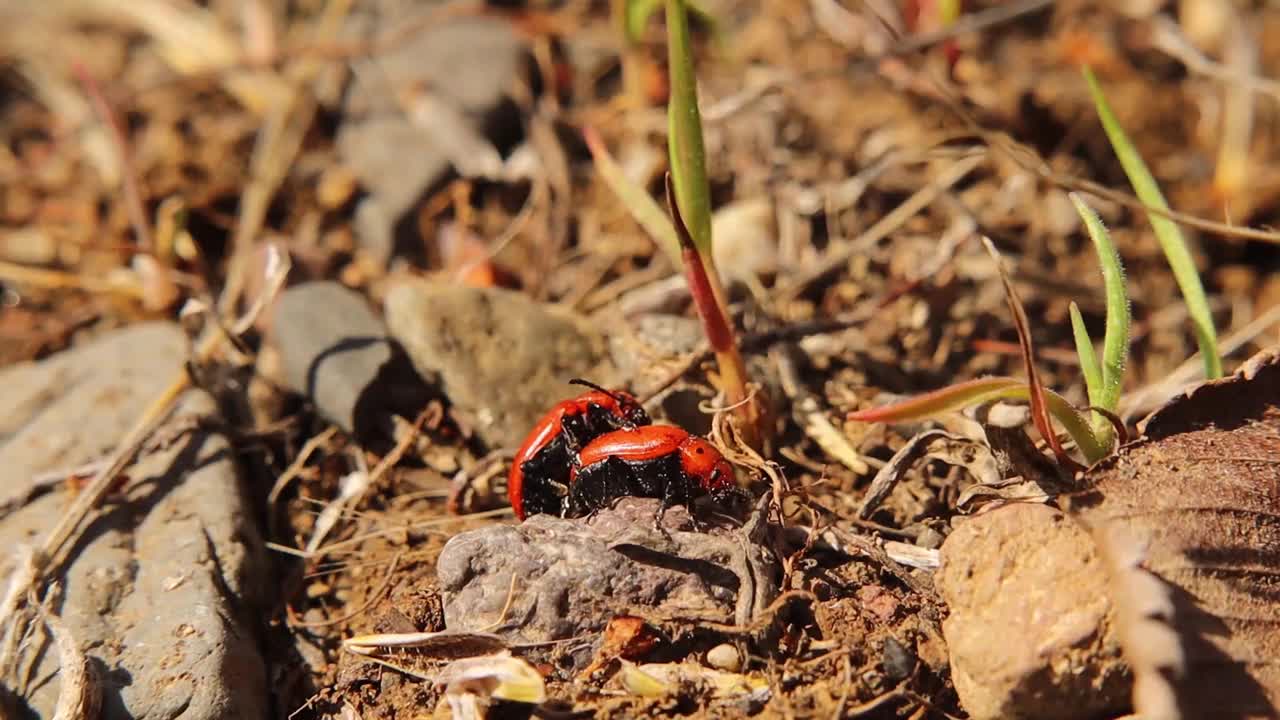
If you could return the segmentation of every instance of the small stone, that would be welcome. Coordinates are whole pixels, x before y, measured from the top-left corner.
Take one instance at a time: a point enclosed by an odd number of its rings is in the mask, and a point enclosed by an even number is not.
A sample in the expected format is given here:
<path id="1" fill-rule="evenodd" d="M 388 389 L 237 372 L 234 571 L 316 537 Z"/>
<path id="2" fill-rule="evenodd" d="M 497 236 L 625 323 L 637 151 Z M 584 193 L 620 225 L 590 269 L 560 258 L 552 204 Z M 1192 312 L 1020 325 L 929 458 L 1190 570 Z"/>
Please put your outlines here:
<path id="1" fill-rule="evenodd" d="M 415 368 L 425 377 L 439 381 L 453 408 L 489 447 L 516 448 L 548 407 L 581 391 L 567 382 L 578 376 L 607 386 L 613 384 L 617 374 L 605 353 L 606 340 L 585 318 L 555 307 L 540 305 L 522 293 L 496 288 L 475 288 L 425 281 L 406 281 L 390 289 L 386 298 L 386 320 L 393 336 L 404 346 Z"/>
<path id="2" fill-rule="evenodd" d="M 653 358 L 681 358 L 697 350 L 703 342 L 705 335 L 700 322 L 696 318 L 662 313 L 646 313 L 628 319 L 632 332 L 613 335 L 609 340 L 609 350 L 615 364 L 626 377 L 633 377 L 641 372 L 653 368 Z"/>
<path id="3" fill-rule="evenodd" d="M 878 585 L 865 585 L 858 588 L 856 595 L 862 609 L 873 615 L 883 622 L 889 622 L 897 612 L 899 604 L 896 598 L 884 588 Z"/>
<path id="4" fill-rule="evenodd" d="M 914 543 L 919 547 L 930 549 L 936 549 L 940 547 L 946 538 L 936 529 L 927 525 L 921 525 L 919 534 Z"/>
<path id="5" fill-rule="evenodd" d="M 729 644 L 720 644 L 708 651 L 706 656 L 707 664 L 711 667 L 729 672 L 737 672 L 741 669 L 742 661 L 741 655 L 735 647 Z"/>
<path id="6" fill-rule="evenodd" d="M 1129 680 L 1114 631 L 1114 609 L 1108 596 L 1108 577 L 1088 532 L 1061 511 L 1039 504 L 1012 504 L 977 516 L 958 525 L 941 547 L 942 562 L 934 580 L 951 613 L 943 624 L 955 687 L 962 705 L 973 720 L 1036 718 L 1048 720 L 1103 716 L 1128 705 Z"/>
<path id="7" fill-rule="evenodd" d="M 720 276 L 727 282 L 758 283 L 760 275 L 776 273 L 778 264 L 777 233 L 775 223 L 776 217 L 773 203 L 769 198 L 760 197 L 752 199 L 741 200 L 716 210 L 712 220 L 713 236 L 716 240 L 712 249 Z"/>
<path id="8" fill-rule="evenodd" d="M 915 667 L 916 659 L 912 652 L 892 636 L 887 636 L 883 642 L 882 661 L 886 677 L 892 682 L 897 682 L 911 675 Z"/>
<path id="9" fill-rule="evenodd" d="M 328 210 L 335 210 L 347 203 L 356 190 L 357 179 L 351 169 L 343 165 L 335 165 L 322 172 L 316 186 L 316 194 L 317 200 L 321 207 Z"/>
<path id="10" fill-rule="evenodd" d="M 428 92 L 450 117 L 456 116 L 472 130 L 499 145 L 513 144 L 520 134 L 519 113 L 512 111 L 508 95 L 528 66 L 524 44 L 508 20 L 483 16 L 460 17 L 455 16 L 430 21 L 403 41 L 367 59 L 370 72 L 357 73 L 344 102 L 344 118 L 338 133 L 337 148 L 344 165 L 350 167 L 368 194 L 356 210 L 356 233 L 362 247 L 380 263 L 385 263 L 399 250 L 421 245 L 411 209 L 451 171 L 450 152 L 443 123 L 416 121 L 405 112 L 405 98 Z M 354 15 L 353 25 L 364 25 L 356 35 L 367 41 L 428 19 L 439 8 L 430 5 L 376 14 L 370 5 Z"/>
<path id="11" fill-rule="evenodd" d="M 361 294 L 334 282 L 314 282 L 294 286 L 281 294 L 272 312 L 271 337 L 279 355 L 287 387 L 309 398 L 321 415 L 361 441 L 377 447 L 393 442 L 396 415 L 413 418 L 424 408 L 429 396 L 426 385 L 412 368 L 403 352 L 387 336 L 385 327 Z"/>

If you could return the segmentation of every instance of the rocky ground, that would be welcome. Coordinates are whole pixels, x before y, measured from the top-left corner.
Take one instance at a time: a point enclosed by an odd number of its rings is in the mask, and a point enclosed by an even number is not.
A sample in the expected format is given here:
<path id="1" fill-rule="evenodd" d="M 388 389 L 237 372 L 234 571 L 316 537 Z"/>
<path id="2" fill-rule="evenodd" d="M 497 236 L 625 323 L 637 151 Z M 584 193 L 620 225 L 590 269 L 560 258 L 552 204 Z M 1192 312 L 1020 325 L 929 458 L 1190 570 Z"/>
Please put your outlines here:
<path id="1" fill-rule="evenodd" d="M 708 2 L 694 35 L 715 213 L 716 255 L 750 372 L 770 404 L 769 445 L 758 455 L 737 442 L 686 282 L 598 177 L 582 133 L 596 130 L 629 177 L 658 196 L 666 168 L 666 53 L 661 12 L 628 40 L 606 3 L 187 0 L 1 2 L 0 201 L 0 541 L 13 550 L 0 564 L 0 717 L 208 718 L 615 717 L 1121 718 L 1274 717 L 1280 698 L 1279 606 L 1280 405 L 1277 140 L 1280 10 L 1254 3 L 973 2 L 951 26 L 934 17 L 942 3 Z M 737 516 L 676 506 L 654 524 L 656 500 L 629 498 L 588 518 L 512 517 L 504 486 L 515 448 L 576 376 L 633 390 L 653 416 L 719 442 L 757 503 Z M 845 421 L 847 413 L 987 374 L 1023 376 L 1023 359 L 998 272 L 979 236 L 999 246 L 1030 319 L 1041 381 L 1081 407 L 1087 404 L 1067 311 L 1074 300 L 1099 338 L 1105 305 L 1097 260 L 1067 192 L 1082 191 L 1111 229 L 1127 270 L 1135 324 L 1120 413 L 1133 441 L 1080 474 L 1063 473 L 1015 403 L 896 425 Z M 1089 63 L 1183 223 L 1221 335 L 1229 378 L 1204 385 L 1186 310 L 1162 252 L 1099 126 L 1078 66 Z"/>

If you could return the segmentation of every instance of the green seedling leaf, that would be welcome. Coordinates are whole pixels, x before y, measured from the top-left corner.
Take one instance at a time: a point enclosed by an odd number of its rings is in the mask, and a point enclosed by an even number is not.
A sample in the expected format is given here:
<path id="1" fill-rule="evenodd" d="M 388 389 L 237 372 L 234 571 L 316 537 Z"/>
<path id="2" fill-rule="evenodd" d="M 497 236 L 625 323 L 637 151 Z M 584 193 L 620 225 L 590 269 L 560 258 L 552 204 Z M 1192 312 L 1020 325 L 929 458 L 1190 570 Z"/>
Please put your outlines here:
<path id="1" fill-rule="evenodd" d="M 1154 212 L 1150 208 L 1168 213 L 1169 207 L 1148 167 L 1136 150 L 1118 121 L 1091 70 L 1086 66 L 1082 70 L 1103 128 L 1137 196 L 1148 209 L 1147 215 L 1186 302 L 1208 379 L 1216 379 L 1223 375 L 1222 364 L 1218 352 L 1216 333 L 1204 289 L 1179 226 L 1162 213 Z"/>
<path id="2" fill-rule="evenodd" d="M 997 400 L 1030 400 L 1032 390 L 1025 381 L 1008 377 L 987 377 L 960 383 L 884 406 L 850 413 L 846 418 L 858 422 L 882 422 L 889 423 L 922 420 L 975 405 Z M 1049 412 L 1064 428 L 1091 463 L 1101 459 L 1107 455 L 1109 449 L 1099 444 L 1085 416 L 1060 395 L 1048 389 L 1043 389 L 1043 395 Z"/>
<path id="3" fill-rule="evenodd" d="M 1017 388 L 1025 386 L 1024 382 L 1014 378 L 1002 377 L 987 377 L 963 382 L 925 393 L 888 405 L 852 412 L 846 418 L 858 422 L 877 422 L 890 423 L 922 420 L 993 400 L 1011 398 L 1010 392 L 1016 394 Z"/>
<path id="4" fill-rule="evenodd" d="M 662 4 L 665 0 L 624 0 L 623 22 L 625 35 L 628 42 L 632 44 L 638 44 L 643 38 L 645 30 L 652 15 Z"/>
<path id="5" fill-rule="evenodd" d="M 989 238 L 983 237 L 984 246 L 997 266 L 1008 305 L 1013 317 L 1030 392 L 1030 403 L 1032 419 L 1037 429 L 1049 445 L 1060 464 L 1064 467 L 1074 471 L 1080 469 L 1078 465 L 1063 448 L 1049 420 L 1049 414 L 1046 407 L 1045 391 L 1039 380 L 1030 330 L 1030 324 L 1024 309 L 1017 295 L 999 252 Z"/>
<path id="6" fill-rule="evenodd" d="M 1077 194 L 1072 193 L 1070 197 L 1092 240 L 1103 276 L 1107 310 L 1102 362 L 1100 368 L 1093 359 L 1098 372 L 1095 385 L 1089 385 L 1090 404 L 1114 413 L 1119 403 L 1127 360 L 1131 312 L 1122 263 L 1111 237 L 1098 216 Z M 1111 421 L 1099 415 L 1094 424 L 1095 430 L 1108 445 L 1113 437 Z M 1072 318 L 1074 328 L 1078 322 L 1078 308 Z M 1077 330 L 1077 346 L 1079 350 L 1079 330 Z M 1081 321 L 1078 329 L 1084 329 Z M 1092 356 L 1091 342 L 1088 347 Z"/>
<path id="7" fill-rule="evenodd" d="M 584 139 L 591 154 L 597 172 L 631 215 L 654 240 L 662 251 L 666 253 L 675 267 L 680 267 L 682 260 L 681 245 L 671 221 L 658 204 L 645 190 L 632 182 L 608 151 L 595 128 L 588 127 L 583 130 Z"/>
<path id="8" fill-rule="evenodd" d="M 645 31 L 651 18 L 658 8 L 662 6 L 664 0 L 623 0 L 623 21 L 624 31 L 627 41 L 632 44 L 638 44 L 643 39 Z M 714 18 L 703 3 L 690 0 L 685 0 L 689 12 L 711 28 L 712 32 L 719 35 Z"/>
<path id="9" fill-rule="evenodd" d="M 712 271 L 710 190 L 706 172 L 705 153 L 685 0 L 666 0 L 668 38 L 670 95 L 668 108 L 670 165 L 675 187 L 675 193 L 697 252 Z"/>
<path id="10" fill-rule="evenodd" d="M 1085 325 L 1077 304 L 1073 301 L 1069 306 L 1069 310 L 1075 344 L 1085 382 L 1089 400 L 1092 405 L 1101 405 L 1098 398 L 1103 384 L 1101 370 L 1096 356 L 1091 338 Z"/>

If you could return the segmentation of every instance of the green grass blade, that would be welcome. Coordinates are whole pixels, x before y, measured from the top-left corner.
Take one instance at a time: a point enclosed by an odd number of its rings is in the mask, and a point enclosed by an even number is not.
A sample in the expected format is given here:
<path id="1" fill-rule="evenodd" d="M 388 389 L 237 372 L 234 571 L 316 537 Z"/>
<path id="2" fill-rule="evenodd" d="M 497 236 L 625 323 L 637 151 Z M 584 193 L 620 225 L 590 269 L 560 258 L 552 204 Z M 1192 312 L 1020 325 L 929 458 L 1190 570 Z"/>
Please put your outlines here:
<path id="1" fill-rule="evenodd" d="M 670 164 L 677 198 L 695 245 L 704 262 L 710 264 L 711 252 L 711 212 L 710 193 L 706 170 L 704 146 L 685 0 L 666 0 L 669 61 L 670 98 L 668 107 Z"/>
<path id="2" fill-rule="evenodd" d="M 627 41 L 635 45 L 643 39 L 646 28 L 652 16 L 663 4 L 665 0 L 623 0 L 623 28 Z M 705 24 L 715 36 L 718 43 L 723 40 L 719 25 L 704 3 L 696 0 L 685 0 L 689 13 L 699 21 Z"/>
<path id="3" fill-rule="evenodd" d="M 1072 302 L 1069 307 L 1074 339 L 1084 378 L 1090 405 L 1101 407 L 1100 401 L 1104 386 L 1103 373 L 1096 356 L 1093 344 L 1076 303 Z M 1099 445 L 1109 448 L 1114 444 L 1115 431 L 1108 418 L 1095 413 L 1094 418 L 1093 431 Z"/>
<path id="4" fill-rule="evenodd" d="M 596 130 L 590 126 L 583 129 L 583 136 L 593 160 L 597 173 L 618 198 L 631 215 L 654 240 L 661 250 L 667 254 L 675 268 L 680 268 L 682 263 L 681 245 L 672 222 L 658 204 L 644 189 L 633 183 L 609 152 Z"/>
<path id="5" fill-rule="evenodd" d="M 626 39 L 633 44 L 639 43 L 644 36 L 645 29 L 651 16 L 662 4 L 664 0 L 624 0 L 623 16 Z"/>
<path id="6" fill-rule="evenodd" d="M 1123 386 L 1123 377 L 1127 362 L 1131 313 L 1123 266 L 1117 250 L 1108 232 L 1098 216 L 1078 195 L 1072 193 L 1070 197 L 1078 212 L 1093 242 L 1103 276 L 1106 301 L 1106 326 L 1101 367 L 1101 381 L 1097 398 L 1091 394 L 1091 404 L 1114 412 L 1118 406 Z M 1103 419 L 1103 424 L 1110 429 L 1110 422 Z"/>
<path id="7" fill-rule="evenodd" d="M 1101 370 L 1095 352 L 1093 344 L 1076 302 L 1070 302 L 1069 309 L 1074 339 L 1090 404 L 1095 405 L 1100 405 L 1099 398 L 1103 383 Z"/>
<path id="8" fill-rule="evenodd" d="M 1212 379 L 1221 377 L 1223 373 L 1221 359 L 1218 353 L 1216 333 L 1204 289 L 1179 226 L 1165 216 L 1148 210 L 1147 215 L 1186 302 L 1205 367 L 1206 376 Z M 1118 122 L 1096 79 L 1088 67 L 1083 67 L 1083 72 L 1097 112 L 1111 145 L 1139 199 L 1147 206 L 1165 211 L 1169 208 L 1153 176 Z"/>

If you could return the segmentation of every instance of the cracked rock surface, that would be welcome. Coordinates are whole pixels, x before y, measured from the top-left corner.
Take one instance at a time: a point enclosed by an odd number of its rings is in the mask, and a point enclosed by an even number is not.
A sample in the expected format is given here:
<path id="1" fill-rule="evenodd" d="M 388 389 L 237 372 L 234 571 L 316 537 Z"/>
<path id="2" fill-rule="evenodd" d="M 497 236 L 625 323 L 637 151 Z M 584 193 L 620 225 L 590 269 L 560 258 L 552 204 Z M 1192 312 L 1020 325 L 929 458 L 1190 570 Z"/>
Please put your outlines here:
<path id="1" fill-rule="evenodd" d="M 266 675 L 256 630 L 267 576 L 260 536 L 245 499 L 229 445 L 221 436 L 198 430 L 151 445 L 128 473 L 127 497 L 110 498 L 88 522 L 59 581 L 63 592 L 53 608 L 94 663 L 102 695 L 102 719 L 161 719 L 265 718 L 268 706 Z M 1 492 L 0 545 L 37 544 L 72 502 L 62 484 L 23 503 L 16 502 L 43 473 L 67 471 L 105 457 L 180 369 L 186 356 L 186 340 L 176 325 L 154 322 L 121 330 L 39 362 L 16 366 L 0 373 L 6 392 L 0 403 L 0 467 L 5 468 L 6 488 Z M 43 652 L 33 669 L 28 711 L 51 718 L 59 689 L 56 652 Z M 213 400 L 204 393 L 190 392 L 167 425 L 214 411 Z M 7 582 L 13 559 L 0 560 L 0 582 Z M 48 642 L 37 632 L 36 643 Z"/>
<path id="2" fill-rule="evenodd" d="M 614 508 L 602 510 L 589 519 L 567 519 L 537 514 L 519 525 L 491 526 L 460 534 L 451 539 L 439 557 L 437 571 L 443 593 L 446 627 L 458 631 L 491 630 L 505 635 L 511 642 L 542 642 L 567 638 L 602 629 L 616 615 L 637 615 L 650 619 L 679 618 L 728 623 L 753 606 L 762 608 L 772 597 L 776 567 L 760 546 L 747 542 L 739 530 L 715 527 L 694 533 L 685 507 L 670 507 L 662 521 L 666 534 L 652 528 L 658 500 L 624 497 Z"/>

